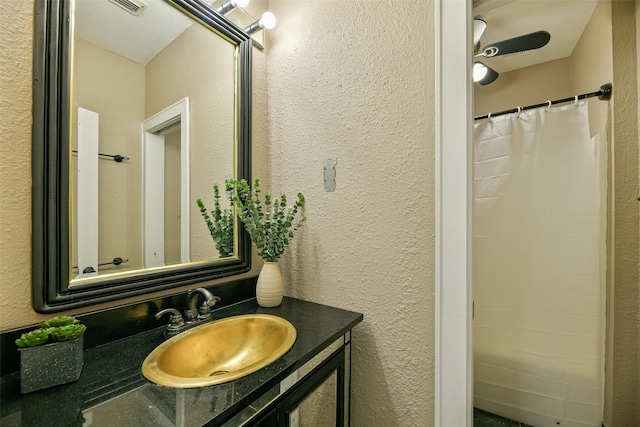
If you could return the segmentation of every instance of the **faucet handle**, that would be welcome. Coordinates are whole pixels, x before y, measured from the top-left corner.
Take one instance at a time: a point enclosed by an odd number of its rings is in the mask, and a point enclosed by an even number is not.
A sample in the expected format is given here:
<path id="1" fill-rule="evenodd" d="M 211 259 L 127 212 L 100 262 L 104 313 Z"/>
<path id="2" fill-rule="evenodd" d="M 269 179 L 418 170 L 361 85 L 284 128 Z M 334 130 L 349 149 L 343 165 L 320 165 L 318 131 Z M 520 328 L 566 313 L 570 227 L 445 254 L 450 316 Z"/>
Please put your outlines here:
<path id="1" fill-rule="evenodd" d="M 212 295 L 212 298 L 208 299 L 205 303 L 208 307 L 212 307 L 216 305 L 217 302 L 221 301 L 221 298 L 218 296 Z"/>
<path id="2" fill-rule="evenodd" d="M 207 320 L 212 317 L 210 308 L 214 306 L 217 302 L 221 300 L 221 298 L 217 296 L 214 296 L 206 301 L 205 300 L 202 304 L 198 309 L 198 313 L 197 318 L 199 320 Z"/>
<path id="3" fill-rule="evenodd" d="M 165 314 L 170 313 L 170 321 L 166 328 L 165 334 L 168 336 L 171 336 L 179 333 L 184 325 L 184 321 L 181 313 L 177 310 L 173 308 L 168 308 L 158 312 L 155 316 L 156 320 L 158 320 Z"/>

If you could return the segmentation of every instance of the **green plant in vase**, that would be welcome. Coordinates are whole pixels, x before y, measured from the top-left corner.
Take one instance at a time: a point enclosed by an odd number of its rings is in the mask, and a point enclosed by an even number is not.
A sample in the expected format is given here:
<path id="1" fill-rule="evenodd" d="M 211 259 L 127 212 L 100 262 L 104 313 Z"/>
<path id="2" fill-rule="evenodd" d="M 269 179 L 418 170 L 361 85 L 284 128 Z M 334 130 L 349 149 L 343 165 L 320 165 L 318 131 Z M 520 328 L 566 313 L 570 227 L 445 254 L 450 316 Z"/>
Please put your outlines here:
<path id="1" fill-rule="evenodd" d="M 231 208 L 222 210 L 220 202 L 221 197 L 218 184 L 213 184 L 214 196 L 214 207 L 211 211 L 211 217 L 209 214 L 203 202 L 199 197 L 196 201 L 214 242 L 215 247 L 221 258 L 233 256 L 234 230 L 234 223 L 233 202 L 231 199 Z"/>
<path id="2" fill-rule="evenodd" d="M 252 189 L 245 179 L 239 181 L 235 180 L 226 180 L 226 189 L 234 189 L 235 193 L 232 197 L 239 218 L 257 249 L 258 253 L 265 262 L 258 281 L 256 293 L 259 305 L 266 307 L 273 307 L 279 305 L 282 300 L 282 281 L 277 261 L 284 252 L 299 229 L 306 220 L 301 211 L 305 203 L 305 199 L 302 193 L 298 193 L 296 200 L 292 206 L 287 206 L 287 197 L 283 193 L 273 198 L 270 191 L 264 191 L 264 201 L 261 194 L 260 180 L 256 178 Z M 267 287 L 267 282 L 275 282 Z"/>

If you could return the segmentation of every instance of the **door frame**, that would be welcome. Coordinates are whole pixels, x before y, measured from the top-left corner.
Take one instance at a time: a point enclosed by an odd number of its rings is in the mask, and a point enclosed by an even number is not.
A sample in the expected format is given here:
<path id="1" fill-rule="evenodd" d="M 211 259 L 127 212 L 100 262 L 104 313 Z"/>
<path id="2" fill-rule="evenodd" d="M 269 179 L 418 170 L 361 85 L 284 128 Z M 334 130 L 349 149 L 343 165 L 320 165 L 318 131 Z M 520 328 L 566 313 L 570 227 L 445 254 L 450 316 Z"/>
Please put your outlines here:
<path id="1" fill-rule="evenodd" d="M 181 263 L 190 263 L 190 207 L 189 130 L 189 98 L 186 97 L 148 118 L 142 122 L 143 170 L 143 263 L 146 268 L 164 266 L 164 191 L 165 175 L 164 166 L 165 138 L 163 131 L 168 128 L 179 123 L 181 127 L 180 152 L 180 194 L 181 204 L 180 233 Z"/>
<path id="2" fill-rule="evenodd" d="M 437 0 L 435 5 L 436 11 L 436 106 L 436 319 L 435 426 L 452 427 L 473 425 L 473 394 L 472 323 L 473 310 L 471 272 L 472 166 L 472 43 L 472 2 L 464 0 Z"/>

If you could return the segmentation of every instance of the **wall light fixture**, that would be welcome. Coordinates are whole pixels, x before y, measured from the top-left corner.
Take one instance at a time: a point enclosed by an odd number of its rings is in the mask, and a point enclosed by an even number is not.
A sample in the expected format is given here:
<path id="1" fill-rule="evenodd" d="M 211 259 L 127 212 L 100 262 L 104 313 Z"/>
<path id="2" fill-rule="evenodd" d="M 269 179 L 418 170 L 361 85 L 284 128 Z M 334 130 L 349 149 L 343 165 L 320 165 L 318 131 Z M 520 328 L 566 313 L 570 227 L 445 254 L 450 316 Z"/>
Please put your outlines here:
<path id="1" fill-rule="evenodd" d="M 264 13 L 260 19 L 244 29 L 247 34 L 251 34 L 261 29 L 271 29 L 275 27 L 276 23 L 276 18 L 274 14 L 268 11 Z"/>
<path id="2" fill-rule="evenodd" d="M 222 15 L 225 15 L 237 7 L 241 7 L 243 8 L 247 6 L 250 2 L 250 0 L 229 0 L 219 7 L 219 8 L 215 10 Z"/>

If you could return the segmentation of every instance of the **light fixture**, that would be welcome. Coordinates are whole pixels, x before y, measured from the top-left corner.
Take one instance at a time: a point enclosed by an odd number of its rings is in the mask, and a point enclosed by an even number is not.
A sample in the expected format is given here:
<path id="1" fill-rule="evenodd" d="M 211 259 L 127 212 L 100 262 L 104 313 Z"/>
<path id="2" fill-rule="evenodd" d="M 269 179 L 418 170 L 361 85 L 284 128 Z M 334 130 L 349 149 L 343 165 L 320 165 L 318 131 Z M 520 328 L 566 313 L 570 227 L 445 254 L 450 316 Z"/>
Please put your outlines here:
<path id="1" fill-rule="evenodd" d="M 276 23 L 276 18 L 274 14 L 267 11 L 262 15 L 261 19 L 255 22 L 249 26 L 244 29 L 245 33 L 251 34 L 261 29 L 271 29 L 275 27 Z"/>
<path id="2" fill-rule="evenodd" d="M 491 68 L 480 62 L 475 62 L 473 66 L 473 81 L 478 83 L 481 85 L 486 85 L 493 82 L 497 79 L 499 75 L 496 71 Z"/>
<path id="3" fill-rule="evenodd" d="M 219 14 L 224 15 L 225 15 L 235 8 L 238 7 L 246 7 L 250 2 L 250 0 L 229 0 L 217 9 L 216 10 Z"/>
<path id="4" fill-rule="evenodd" d="M 473 64 L 473 78 L 474 82 L 478 82 L 484 78 L 488 72 L 487 68 L 484 64 L 477 62 Z"/>

